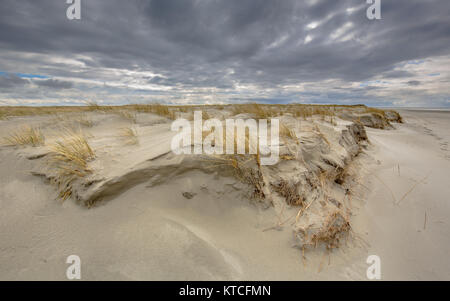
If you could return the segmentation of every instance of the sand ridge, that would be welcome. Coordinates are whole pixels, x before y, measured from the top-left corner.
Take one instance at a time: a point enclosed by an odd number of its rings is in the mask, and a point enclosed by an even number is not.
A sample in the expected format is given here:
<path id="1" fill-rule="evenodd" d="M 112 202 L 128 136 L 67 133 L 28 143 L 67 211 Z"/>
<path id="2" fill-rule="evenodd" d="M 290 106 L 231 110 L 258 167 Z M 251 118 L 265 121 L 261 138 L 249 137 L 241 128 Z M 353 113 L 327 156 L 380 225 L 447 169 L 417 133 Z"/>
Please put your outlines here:
<path id="1" fill-rule="evenodd" d="M 28 149 L 1 148 L 3 170 L 10 170 L 9 175 L 3 177 L 2 200 L 2 279 L 64 279 L 64 257 L 74 253 L 79 255 L 86 264 L 84 275 L 87 279 L 166 279 L 170 280 L 281 279 L 293 280 L 306 279 L 365 279 L 365 259 L 371 250 L 383 244 L 375 239 L 371 223 L 380 217 L 365 218 L 369 213 L 364 210 L 372 197 L 365 188 L 355 189 L 352 199 L 345 198 L 347 188 L 338 182 L 326 188 L 326 194 L 334 198 L 311 200 L 325 192 L 316 190 L 306 202 L 308 214 L 300 222 L 313 221 L 323 210 L 323 203 L 329 208 L 344 206 L 352 209 L 350 216 L 352 227 L 359 239 L 333 251 L 331 256 L 319 249 L 307 252 L 305 262 L 302 257 L 290 216 L 298 214 L 299 208 L 286 205 L 286 198 L 271 188 L 271 207 L 248 199 L 249 186 L 226 171 L 199 166 L 198 158 L 178 158 L 146 142 L 142 132 L 146 131 L 169 141 L 168 123 L 157 117 L 141 116 L 146 119 L 145 125 L 133 124 L 141 135 L 139 145 L 123 145 L 111 129 L 119 129 L 128 122 L 114 116 L 102 115 L 103 121 L 86 130 L 91 136 L 93 146 L 106 157 L 97 157 L 93 165 L 113 159 L 126 163 L 123 168 L 99 169 L 103 185 L 128 181 L 123 189 L 106 189 L 109 198 L 92 209 L 87 209 L 69 200 L 61 204 L 56 201 L 55 188 L 29 173 L 47 156 L 34 149 L 30 161 Z M 331 164 L 344 164 L 345 156 L 358 151 L 348 132 L 351 122 L 336 119 L 336 125 L 319 119 L 313 123 L 303 122 L 297 133 L 304 143 L 301 147 L 305 162 L 317 162 L 303 169 L 293 160 L 285 160 L 266 175 L 284 175 L 295 184 L 294 176 Z M 363 172 L 370 178 L 371 172 L 384 165 L 384 160 L 377 162 L 384 152 L 393 148 L 383 147 L 383 136 L 401 140 L 398 135 L 418 135 L 413 124 L 395 125 L 396 130 L 368 130 L 370 143 L 357 158 L 347 161 L 350 183 L 357 184 Z M 375 193 L 379 189 L 386 191 L 372 176 L 371 183 L 362 184 Z M 124 154 L 138 154 L 141 147 L 154 151 L 144 157 L 132 156 L 127 162 Z M 17 193 L 19 187 L 33 187 L 34 191 L 27 190 Z M 279 178 L 271 177 L 268 182 L 277 185 Z M 408 175 L 408 167 L 401 167 L 401 172 Z M 433 213 L 429 211 L 429 223 L 433 223 Z M 291 117 L 285 116 L 284 122 L 289 123 Z M 15 228 L 24 229 L 17 235 Z M 358 171 L 352 179 L 352 170 Z M 407 274 L 397 273 L 399 278 Z M 369 201 L 363 196 L 369 194 Z M 446 271 L 443 266 L 440 273 Z"/>

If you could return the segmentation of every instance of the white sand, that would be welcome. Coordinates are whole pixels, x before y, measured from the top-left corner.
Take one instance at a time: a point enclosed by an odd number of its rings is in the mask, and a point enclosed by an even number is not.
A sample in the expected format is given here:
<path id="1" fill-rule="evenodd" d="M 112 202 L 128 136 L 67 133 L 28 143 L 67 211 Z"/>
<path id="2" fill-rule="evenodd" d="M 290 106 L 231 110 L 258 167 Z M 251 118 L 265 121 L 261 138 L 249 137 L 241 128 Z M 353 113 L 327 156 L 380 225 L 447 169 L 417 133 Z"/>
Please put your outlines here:
<path id="1" fill-rule="evenodd" d="M 34 162 L 18 157 L 17 152 L 7 148 L 0 149 L 0 280 L 31 279 L 65 279 L 66 257 L 72 254 L 80 255 L 82 263 L 82 279 L 87 280 L 302 280 L 365 279 L 367 254 L 375 254 L 381 257 L 383 279 L 450 279 L 450 262 L 446 259 L 450 246 L 450 229 L 448 224 L 449 156 L 445 143 L 449 141 L 450 117 L 447 113 L 402 112 L 407 122 L 396 130 L 367 130 L 373 145 L 360 160 L 368 174 L 366 184 L 370 189 L 365 200 L 353 200 L 356 215 L 352 220 L 353 229 L 370 244 L 369 249 L 355 243 L 334 251 L 330 257 L 319 251 L 308 252 L 306 266 L 302 263 L 300 250 L 293 247 L 292 227 L 269 231 L 262 230 L 277 222 L 277 211 L 271 207 L 265 210 L 250 203 L 241 196 L 242 185 L 236 179 L 192 170 L 160 185 L 148 187 L 148 183 L 142 183 L 125 190 L 104 204 L 92 209 L 87 209 L 70 201 L 56 203 L 54 187 L 44 184 L 41 178 L 30 175 L 29 171 L 34 168 Z M 389 186 L 398 201 L 415 183 L 429 174 L 428 178 L 416 186 L 401 202 L 399 206 L 394 206 L 392 197 L 385 185 Z M 181 195 L 186 191 L 196 193 L 190 200 Z M 370 157 L 380 160 L 380 165 L 374 164 Z M 428 222 L 424 230 L 425 211 Z M 153 152 L 156 146 L 148 145 Z M 152 127 L 156 134 L 158 127 Z"/>
<path id="2" fill-rule="evenodd" d="M 450 252 L 450 156 L 448 145 L 450 141 L 450 112 L 428 111 L 399 111 L 407 122 L 394 131 L 385 131 L 366 129 L 375 149 L 371 153 L 376 159 L 380 160 L 380 164 L 374 168 L 370 177 L 372 191 L 368 197 L 364 211 L 358 218 L 358 223 L 365 224 L 371 246 L 368 253 L 380 256 L 382 268 L 382 278 L 386 280 L 450 280 L 450 261 L 448 257 Z M 394 205 L 394 197 L 400 205 Z"/>

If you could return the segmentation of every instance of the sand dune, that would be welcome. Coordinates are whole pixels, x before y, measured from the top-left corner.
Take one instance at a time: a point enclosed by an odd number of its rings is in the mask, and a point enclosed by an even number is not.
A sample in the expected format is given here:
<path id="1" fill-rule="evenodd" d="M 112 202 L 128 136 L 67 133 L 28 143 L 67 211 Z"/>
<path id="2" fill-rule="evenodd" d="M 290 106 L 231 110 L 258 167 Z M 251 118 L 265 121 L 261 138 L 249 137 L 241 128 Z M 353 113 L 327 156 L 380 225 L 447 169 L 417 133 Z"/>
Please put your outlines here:
<path id="1" fill-rule="evenodd" d="M 448 279 L 449 266 L 438 262 L 449 251 L 448 227 L 446 223 L 448 170 L 448 121 L 446 113 L 402 112 L 406 124 L 394 124 L 395 129 L 377 129 L 359 126 L 359 122 L 374 127 L 391 127 L 387 119 L 378 119 L 377 114 L 357 112 L 353 109 L 328 120 L 319 116 L 299 118 L 286 113 L 279 119 L 294 131 L 296 139 L 282 138 L 281 155 L 286 156 L 277 165 L 260 167 L 263 200 L 251 196 L 259 188 L 236 176 L 232 168 L 205 156 L 175 155 L 170 151 L 170 142 L 174 134 L 170 129 L 170 120 L 154 114 L 138 113 L 133 117 L 101 112 L 87 112 L 82 115 L 93 123 L 82 127 L 96 158 L 89 162 L 90 174 L 71 182 L 72 196 L 64 202 L 58 201 L 58 189 L 46 181 L 56 177 L 55 170 L 47 163 L 52 154 L 48 147 L 61 136 L 61 121 L 55 122 L 54 116 L 15 117 L 2 121 L 1 135 L 6 135 L 24 124 L 39 125 L 46 138 L 44 147 L 4 147 L 0 149 L 1 184 L 0 279 L 65 279 L 66 257 L 72 254 L 80 256 L 82 263 L 82 280 L 157 280 L 305 280 L 366 279 L 366 259 L 369 254 L 379 255 L 382 261 L 383 279 Z M 352 234 L 330 253 L 324 246 L 314 248 L 308 245 L 307 233 L 319 233 L 335 211 L 350 222 Z M 137 143 L 127 143 L 129 138 L 119 133 L 125 128 L 132 128 L 136 135 Z M 211 109 L 208 114 L 231 116 L 226 110 Z M 63 116 L 65 122 L 81 122 Z M 366 132 L 371 143 L 366 142 Z"/>

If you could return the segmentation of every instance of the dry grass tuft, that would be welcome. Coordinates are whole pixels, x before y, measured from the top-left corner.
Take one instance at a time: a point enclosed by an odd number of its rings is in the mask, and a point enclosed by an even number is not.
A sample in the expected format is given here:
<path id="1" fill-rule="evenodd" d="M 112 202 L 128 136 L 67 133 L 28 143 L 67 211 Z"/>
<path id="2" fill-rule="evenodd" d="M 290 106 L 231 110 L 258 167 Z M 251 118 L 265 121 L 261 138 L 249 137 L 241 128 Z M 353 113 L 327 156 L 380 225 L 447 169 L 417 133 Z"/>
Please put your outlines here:
<path id="1" fill-rule="evenodd" d="M 288 183 L 286 180 L 282 179 L 277 183 L 275 184 L 271 183 L 272 188 L 279 194 L 285 198 L 287 204 L 293 206 L 299 206 L 303 207 L 305 202 L 305 198 L 298 193 L 298 187 L 301 183 Z"/>
<path id="2" fill-rule="evenodd" d="M 175 119 L 175 115 L 174 111 L 170 110 L 168 106 L 163 105 L 159 104 L 156 104 L 151 106 L 152 108 L 152 112 L 157 115 L 165 117 L 169 119 Z"/>
<path id="3" fill-rule="evenodd" d="M 41 146 L 45 144 L 45 137 L 41 132 L 39 128 L 35 128 L 30 126 L 24 126 L 23 128 L 7 137 L 4 138 L 6 144 L 9 145 L 20 146 L 24 146 L 29 145 L 34 147 Z"/>
<path id="4" fill-rule="evenodd" d="M 311 109 L 307 107 L 303 106 L 298 106 L 294 108 L 293 113 L 294 111 L 294 116 L 298 118 L 302 117 L 305 121 L 309 116 L 310 118 L 313 114 Z"/>
<path id="5" fill-rule="evenodd" d="M 265 187 L 263 176 L 259 164 L 259 155 L 245 155 L 234 154 L 230 155 L 211 156 L 211 161 L 215 163 L 212 167 L 216 168 L 219 166 L 227 166 L 232 168 L 236 177 L 242 182 L 252 187 L 251 198 L 257 200 L 263 200 L 266 196 L 264 192 L 264 185 Z"/>
<path id="6" fill-rule="evenodd" d="M 131 145 L 135 145 L 139 144 L 139 140 L 136 129 L 131 127 L 121 129 L 119 134 L 126 142 L 126 144 Z"/>
<path id="7" fill-rule="evenodd" d="M 268 119 L 268 118 L 277 116 L 281 115 L 281 111 L 279 107 L 277 106 L 262 105 L 257 103 L 252 103 L 248 104 L 239 104 L 233 105 L 232 109 L 233 115 L 236 115 L 240 114 L 245 113 L 252 115 L 254 118 L 259 119 Z"/>
<path id="8" fill-rule="evenodd" d="M 315 124 L 314 127 L 314 129 L 316 133 L 322 140 L 326 142 L 329 147 L 331 145 L 329 141 L 326 137 L 322 132 L 319 127 Z"/>
<path id="9" fill-rule="evenodd" d="M 349 233 L 351 229 L 350 223 L 346 217 L 339 211 L 334 211 L 328 215 L 325 219 L 323 224 L 321 228 L 316 228 L 312 225 L 305 229 L 299 229 L 297 235 L 302 242 L 302 248 L 303 250 L 308 247 L 316 247 L 320 245 L 325 245 L 326 249 L 330 250 L 334 248 L 338 248 L 342 239 L 346 238 Z"/>
<path id="10" fill-rule="evenodd" d="M 96 111 L 101 110 L 101 108 L 99 104 L 95 101 L 86 101 L 86 106 L 88 111 Z"/>
<path id="11" fill-rule="evenodd" d="M 132 109 L 138 112 L 145 113 L 152 113 L 169 119 L 173 120 L 176 118 L 175 109 L 177 108 L 169 108 L 169 106 L 156 103 L 157 104 L 138 104 L 132 105 L 127 107 Z"/>
<path id="12" fill-rule="evenodd" d="M 209 114 L 208 115 L 207 111 L 203 111 L 202 114 L 202 119 L 203 121 L 207 120 L 211 118 Z"/>
<path id="13" fill-rule="evenodd" d="M 287 127 L 284 123 L 280 123 L 279 134 L 280 137 L 284 138 L 288 138 L 293 140 L 297 140 L 298 138 L 296 134 L 295 135 L 295 131 Z"/>
<path id="14" fill-rule="evenodd" d="M 131 122 L 132 123 L 136 123 L 137 117 L 135 112 L 128 110 L 120 110 L 116 112 L 116 113 L 123 118 Z"/>
<path id="15" fill-rule="evenodd" d="M 79 115 L 75 117 L 75 121 L 79 124 L 85 127 L 93 127 L 94 123 L 91 119 L 87 118 L 86 115 L 82 114 Z"/>
<path id="16" fill-rule="evenodd" d="M 60 199 L 65 200 L 72 195 L 72 185 L 75 180 L 82 178 L 91 173 L 91 171 L 88 166 L 89 161 L 95 158 L 95 154 L 85 137 L 81 132 L 72 132 L 68 131 L 63 138 L 55 142 L 55 144 L 50 147 L 51 152 L 50 161 L 51 166 L 56 169 L 56 175 L 53 179 L 53 182 L 58 185 Z"/>

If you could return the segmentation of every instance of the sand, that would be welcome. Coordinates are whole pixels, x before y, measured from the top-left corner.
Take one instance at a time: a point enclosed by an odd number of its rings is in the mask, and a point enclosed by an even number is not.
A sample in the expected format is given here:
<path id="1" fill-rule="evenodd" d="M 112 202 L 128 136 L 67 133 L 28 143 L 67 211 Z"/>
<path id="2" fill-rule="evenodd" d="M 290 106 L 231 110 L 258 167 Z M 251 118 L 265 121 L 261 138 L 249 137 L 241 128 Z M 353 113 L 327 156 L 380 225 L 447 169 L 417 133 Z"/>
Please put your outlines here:
<path id="1" fill-rule="evenodd" d="M 371 143 L 355 161 L 361 175 L 361 184 L 352 202 L 352 228 L 361 239 L 336 249 L 329 255 L 321 250 L 308 251 L 304 262 L 294 239 L 292 227 L 287 224 L 273 230 L 264 231 L 290 215 L 291 211 L 254 204 L 241 195 L 246 185 L 226 174 L 187 167 L 189 162 L 163 176 L 166 180 L 137 181 L 130 175 L 137 170 L 148 172 L 163 164 L 173 165 L 179 158 L 164 157 L 170 163 L 161 163 L 158 158 L 165 153 L 170 139 L 169 124 L 155 117 L 139 116 L 140 134 L 150 131 L 153 139 L 140 141 L 140 147 L 117 145 L 116 131 L 128 123 L 110 116 L 94 117 L 101 124 L 88 131 L 103 138 L 92 143 L 102 153 L 94 164 L 103 180 L 97 185 L 126 180 L 127 185 L 119 189 L 106 189 L 107 200 L 90 209 L 70 200 L 61 203 L 56 200 L 54 187 L 29 172 L 36 171 L 38 160 L 27 160 L 31 152 L 7 147 L 0 148 L 0 280 L 66 280 L 67 256 L 75 254 L 81 257 L 82 280 L 366 280 L 366 256 L 374 254 L 381 257 L 382 279 L 417 280 L 450 279 L 450 265 L 446 259 L 450 246 L 448 215 L 449 154 L 448 149 L 450 121 L 448 113 L 434 112 L 402 111 L 406 124 L 396 124 L 393 130 L 366 129 Z M 17 119 L 2 122 L 2 133 L 17 125 Z M 323 125 L 324 134 L 334 136 L 333 128 Z M 337 128 L 345 128 L 347 122 L 339 121 Z M 46 118 L 34 117 L 37 122 L 45 122 Z M 80 192 L 83 196 L 90 195 L 90 190 Z M 289 172 L 291 165 L 281 167 Z"/>
<path id="2" fill-rule="evenodd" d="M 380 256 L 382 267 L 382 277 L 386 280 L 450 280 L 450 262 L 447 257 L 450 252 L 450 226 L 448 216 L 450 216 L 450 153 L 448 147 L 450 139 L 450 111 L 432 111 L 400 110 L 406 123 L 400 126 L 394 131 L 366 130 L 375 148 L 368 152 L 379 161 L 379 165 L 374 166 L 368 179 L 371 190 L 364 207 L 357 219 L 365 227 L 371 246 L 367 252 Z"/>

